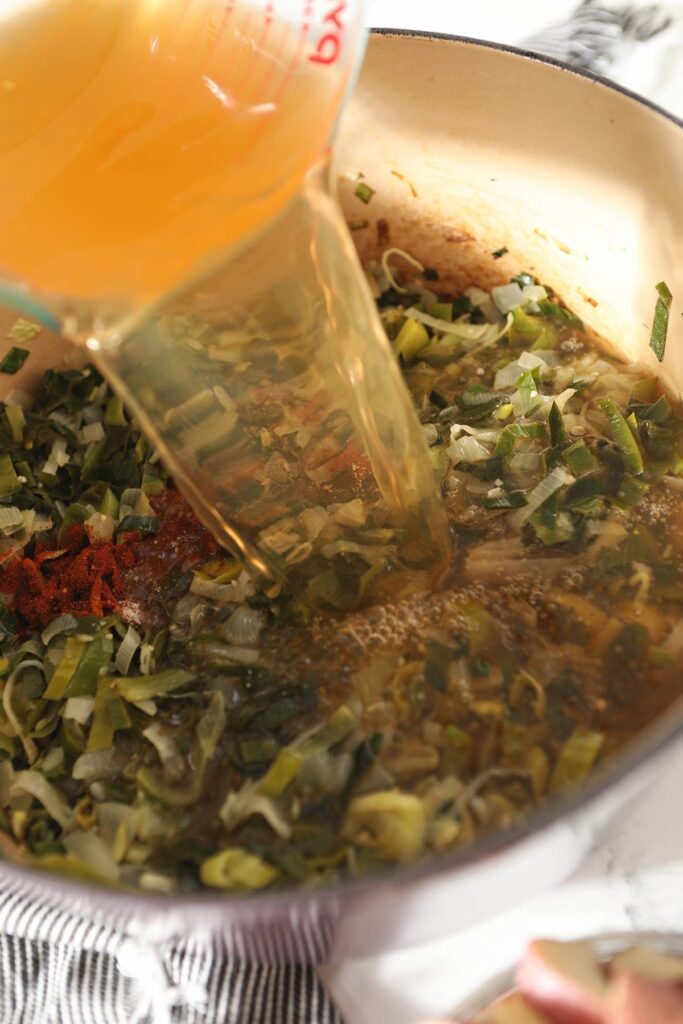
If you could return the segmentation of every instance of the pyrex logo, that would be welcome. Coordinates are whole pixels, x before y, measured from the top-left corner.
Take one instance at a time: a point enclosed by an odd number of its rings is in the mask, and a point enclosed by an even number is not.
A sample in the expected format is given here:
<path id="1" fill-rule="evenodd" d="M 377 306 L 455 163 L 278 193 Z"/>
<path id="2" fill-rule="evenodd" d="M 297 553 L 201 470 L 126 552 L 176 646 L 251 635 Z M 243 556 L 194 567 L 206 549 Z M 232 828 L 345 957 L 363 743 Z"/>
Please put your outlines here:
<path id="1" fill-rule="evenodd" d="M 313 53 L 309 55 L 309 60 L 316 63 L 332 65 L 337 59 L 341 50 L 343 31 L 342 17 L 346 8 L 346 0 L 338 0 L 325 16 L 323 20 L 323 32 L 320 37 Z"/>

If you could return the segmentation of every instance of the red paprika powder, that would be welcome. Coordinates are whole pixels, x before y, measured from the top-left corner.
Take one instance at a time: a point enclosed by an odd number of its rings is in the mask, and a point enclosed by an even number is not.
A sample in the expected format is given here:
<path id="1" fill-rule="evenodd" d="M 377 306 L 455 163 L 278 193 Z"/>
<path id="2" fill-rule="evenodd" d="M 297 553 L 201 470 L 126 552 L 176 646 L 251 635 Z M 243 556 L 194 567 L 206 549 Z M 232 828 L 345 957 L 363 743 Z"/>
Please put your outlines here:
<path id="1" fill-rule="evenodd" d="M 160 599 L 164 584 L 171 574 L 188 571 L 221 554 L 222 550 L 211 535 L 198 521 L 180 494 L 172 487 L 151 501 L 161 526 L 156 536 L 143 537 L 137 532 L 122 534 L 114 541 L 90 543 L 87 532 L 81 523 L 68 528 L 59 547 L 52 543 L 38 542 L 0 569 L 0 593 L 11 596 L 10 606 L 23 632 L 41 631 L 56 617 L 63 614 L 106 616 L 117 611 L 134 625 L 159 627 L 163 622 Z"/>

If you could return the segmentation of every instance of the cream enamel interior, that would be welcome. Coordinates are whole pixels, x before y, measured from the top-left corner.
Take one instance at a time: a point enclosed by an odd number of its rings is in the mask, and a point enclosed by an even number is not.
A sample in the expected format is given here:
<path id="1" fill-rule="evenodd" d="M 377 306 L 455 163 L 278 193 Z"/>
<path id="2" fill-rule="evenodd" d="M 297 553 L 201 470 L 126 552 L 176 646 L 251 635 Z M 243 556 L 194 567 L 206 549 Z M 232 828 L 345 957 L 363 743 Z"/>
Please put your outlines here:
<path id="1" fill-rule="evenodd" d="M 632 98 L 589 79 L 518 54 L 447 39 L 397 35 L 372 36 L 365 67 L 343 125 L 337 153 L 341 195 L 349 221 L 367 219 L 370 227 L 353 233 L 362 258 L 378 255 L 377 220 L 387 220 L 391 245 L 400 246 L 440 272 L 447 287 L 459 289 L 473 283 L 488 287 L 525 268 L 555 288 L 585 321 L 628 359 L 641 359 L 659 368 L 648 345 L 658 282 L 665 279 L 674 295 L 666 358 L 662 371 L 674 391 L 683 392 L 683 132 L 676 124 Z M 377 191 L 367 206 L 353 195 L 358 172 Z M 491 254 L 504 246 L 510 253 L 496 261 Z"/>

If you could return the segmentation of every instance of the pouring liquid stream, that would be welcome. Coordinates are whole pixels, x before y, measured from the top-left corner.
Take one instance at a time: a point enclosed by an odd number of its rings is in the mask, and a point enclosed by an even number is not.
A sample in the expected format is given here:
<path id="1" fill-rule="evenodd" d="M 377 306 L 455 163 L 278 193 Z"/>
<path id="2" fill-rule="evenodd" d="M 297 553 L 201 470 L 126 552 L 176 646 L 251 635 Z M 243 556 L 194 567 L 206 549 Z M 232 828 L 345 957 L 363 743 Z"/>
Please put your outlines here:
<path id="1" fill-rule="evenodd" d="M 35 300 L 56 317 L 67 335 L 81 344 L 140 420 L 202 520 L 224 543 L 264 575 L 307 590 L 313 601 L 339 610 L 396 593 L 397 582 L 431 585 L 449 563 L 450 540 L 438 488 L 415 413 L 382 329 L 337 205 L 324 184 L 328 139 L 347 79 L 341 60 L 334 65 L 330 31 L 319 36 L 318 50 L 311 50 L 310 25 L 298 29 L 251 6 L 203 0 L 58 0 L 37 0 L 0 23 L 0 270 L 8 292 Z"/>

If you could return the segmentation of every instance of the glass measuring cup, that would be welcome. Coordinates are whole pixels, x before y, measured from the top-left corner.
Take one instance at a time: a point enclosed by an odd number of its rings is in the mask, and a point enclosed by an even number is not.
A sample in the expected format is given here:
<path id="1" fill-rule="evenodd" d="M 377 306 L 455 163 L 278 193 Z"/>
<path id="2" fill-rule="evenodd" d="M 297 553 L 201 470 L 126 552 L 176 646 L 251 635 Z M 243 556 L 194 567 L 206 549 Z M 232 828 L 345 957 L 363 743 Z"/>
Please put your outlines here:
<path id="1" fill-rule="evenodd" d="M 215 0 L 110 0 L 105 5 L 72 0 L 51 7 L 37 0 L 19 17 L 0 23 L 0 53 L 9 76 L 3 89 L 8 159 L 0 158 L 0 188 L 13 202 L 0 201 L 0 267 L 15 293 L 40 304 L 71 338 L 87 346 L 96 364 L 132 407 L 205 524 L 255 568 L 274 579 L 306 587 L 314 602 L 340 609 L 396 592 L 398 581 L 433 580 L 447 564 L 450 536 L 419 426 L 326 178 L 329 141 L 361 41 L 359 4 L 344 0 L 220 4 Z M 65 87 L 48 74 L 21 104 L 28 85 L 21 60 L 30 54 L 45 61 L 60 39 L 73 61 Z M 60 154 L 47 169 L 32 164 L 22 178 L 19 156 Z"/>

